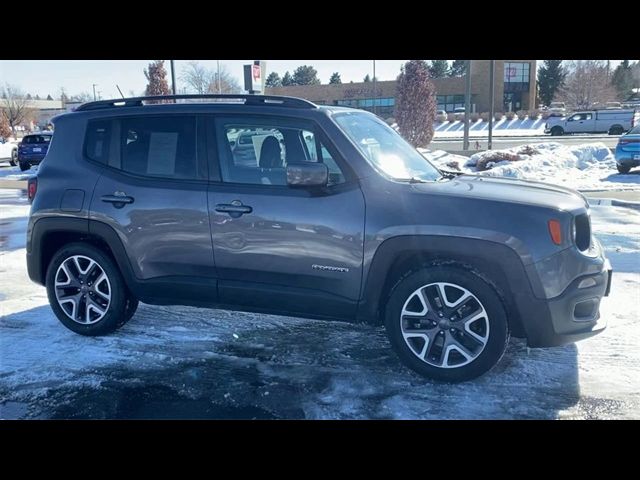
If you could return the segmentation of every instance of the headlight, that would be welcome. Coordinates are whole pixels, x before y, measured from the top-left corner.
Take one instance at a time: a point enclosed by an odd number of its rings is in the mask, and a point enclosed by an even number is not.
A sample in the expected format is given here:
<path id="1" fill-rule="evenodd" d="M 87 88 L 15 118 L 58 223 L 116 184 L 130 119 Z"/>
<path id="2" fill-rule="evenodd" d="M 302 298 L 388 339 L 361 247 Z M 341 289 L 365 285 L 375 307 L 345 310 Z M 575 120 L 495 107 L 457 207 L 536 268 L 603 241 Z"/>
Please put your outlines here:
<path id="1" fill-rule="evenodd" d="M 571 233 L 571 239 L 574 245 L 576 242 L 576 235 L 577 230 L 575 218 L 572 220 Z"/>

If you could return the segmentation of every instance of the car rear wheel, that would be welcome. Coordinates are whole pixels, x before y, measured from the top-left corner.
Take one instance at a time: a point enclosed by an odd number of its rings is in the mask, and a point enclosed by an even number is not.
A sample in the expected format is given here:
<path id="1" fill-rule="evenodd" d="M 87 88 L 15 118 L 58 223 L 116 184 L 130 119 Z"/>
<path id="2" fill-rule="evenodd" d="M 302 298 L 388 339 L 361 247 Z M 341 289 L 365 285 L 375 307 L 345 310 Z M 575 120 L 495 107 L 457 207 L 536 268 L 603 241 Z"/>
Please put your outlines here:
<path id="1" fill-rule="evenodd" d="M 29 162 L 21 161 L 19 163 L 20 170 L 23 171 L 29 170 L 31 167 L 30 163 Z"/>
<path id="2" fill-rule="evenodd" d="M 631 167 L 627 166 L 619 165 L 620 164 L 616 165 L 617 169 L 620 174 L 626 174 L 630 172 Z"/>
<path id="3" fill-rule="evenodd" d="M 127 309 L 129 294 L 120 273 L 112 260 L 100 250 L 90 245 L 79 243 L 73 243 L 60 249 L 54 256 L 48 266 L 46 284 L 49 301 L 54 312 L 63 325 L 73 331 L 82 335 L 93 336 L 110 333 L 128 321 L 135 311 L 131 303 Z M 133 306 L 137 307 L 137 300 Z"/>
<path id="4" fill-rule="evenodd" d="M 500 360 L 507 346 L 509 335 L 507 317 L 502 303 L 495 289 L 476 272 L 453 266 L 434 266 L 424 268 L 404 276 L 393 288 L 386 307 L 385 326 L 390 342 L 404 364 L 421 375 L 438 381 L 457 382 L 473 379 L 487 372 Z"/>
<path id="5" fill-rule="evenodd" d="M 608 133 L 610 135 L 622 135 L 624 132 L 624 130 L 622 126 L 619 126 L 618 125 L 611 127 L 611 128 Z"/>
<path id="6" fill-rule="evenodd" d="M 18 154 L 17 150 L 14 149 L 12 152 L 10 160 L 10 162 L 9 162 L 11 166 L 16 166 L 17 164 L 17 158 Z"/>

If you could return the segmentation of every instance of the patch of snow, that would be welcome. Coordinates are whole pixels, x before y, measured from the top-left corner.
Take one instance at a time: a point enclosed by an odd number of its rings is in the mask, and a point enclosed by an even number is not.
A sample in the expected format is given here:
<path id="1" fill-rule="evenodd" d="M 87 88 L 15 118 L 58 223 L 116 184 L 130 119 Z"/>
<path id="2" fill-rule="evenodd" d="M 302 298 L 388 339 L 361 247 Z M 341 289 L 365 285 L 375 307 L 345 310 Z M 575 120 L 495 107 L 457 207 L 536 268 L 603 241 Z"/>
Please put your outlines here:
<path id="1" fill-rule="evenodd" d="M 39 165 L 33 165 L 30 169 L 23 172 L 20 170 L 19 166 L 7 166 L 9 167 L 0 166 L 0 179 L 11 180 L 28 180 L 32 176 L 36 175 L 38 170 Z"/>
<path id="2" fill-rule="evenodd" d="M 449 170 L 458 170 L 464 173 L 478 174 L 539 181 L 566 186 L 580 191 L 609 190 L 640 190 L 640 175 L 633 171 L 625 175 L 619 174 L 616 169 L 615 159 L 609 148 L 600 142 L 571 146 L 566 146 L 556 142 L 530 143 L 529 144 L 507 149 L 480 152 L 468 157 L 450 155 L 446 152 L 421 149 L 422 154 L 437 166 Z M 478 171 L 478 162 L 496 155 L 497 151 L 517 155 L 520 161 L 505 161 L 487 164 L 488 170 Z M 520 153 L 528 150 L 534 154 Z"/>

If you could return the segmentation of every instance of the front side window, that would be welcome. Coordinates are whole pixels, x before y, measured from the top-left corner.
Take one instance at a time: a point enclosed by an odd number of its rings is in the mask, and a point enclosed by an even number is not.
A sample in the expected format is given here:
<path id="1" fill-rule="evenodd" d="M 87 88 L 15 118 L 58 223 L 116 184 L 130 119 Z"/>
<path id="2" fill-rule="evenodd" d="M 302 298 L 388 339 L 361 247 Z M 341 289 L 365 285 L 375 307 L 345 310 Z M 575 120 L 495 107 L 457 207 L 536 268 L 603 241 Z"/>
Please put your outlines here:
<path id="1" fill-rule="evenodd" d="M 373 115 L 357 112 L 345 112 L 334 115 L 335 121 L 374 167 L 393 179 L 406 181 L 410 180 L 435 181 L 442 177 L 439 171 L 422 155 L 408 143 L 393 129 Z"/>
<path id="2" fill-rule="evenodd" d="M 326 163 L 329 171 L 329 185 L 343 183 L 346 179 L 333 157 L 315 134 L 312 127 L 302 123 L 298 125 L 293 121 L 237 121 L 218 119 L 219 154 L 221 175 L 223 182 L 283 186 L 287 185 L 286 166 L 291 163 L 310 162 Z"/>

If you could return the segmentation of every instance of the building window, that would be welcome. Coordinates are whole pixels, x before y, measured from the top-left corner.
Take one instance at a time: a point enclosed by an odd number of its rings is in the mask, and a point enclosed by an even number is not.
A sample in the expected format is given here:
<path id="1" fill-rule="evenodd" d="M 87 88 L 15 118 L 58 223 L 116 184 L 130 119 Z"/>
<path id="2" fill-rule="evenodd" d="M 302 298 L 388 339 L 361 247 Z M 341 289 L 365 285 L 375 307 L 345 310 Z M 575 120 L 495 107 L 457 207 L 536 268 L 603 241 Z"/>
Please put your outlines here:
<path id="1" fill-rule="evenodd" d="M 465 108 L 465 95 L 436 95 L 437 106 L 437 110 L 443 110 L 447 112 L 453 112 L 457 108 Z M 472 95 L 471 102 L 474 103 L 474 95 Z"/>
<path id="2" fill-rule="evenodd" d="M 512 62 L 505 62 L 504 67 L 504 88 L 505 92 L 516 92 L 529 91 L 529 86 L 530 64 L 525 62 L 520 63 Z"/>

